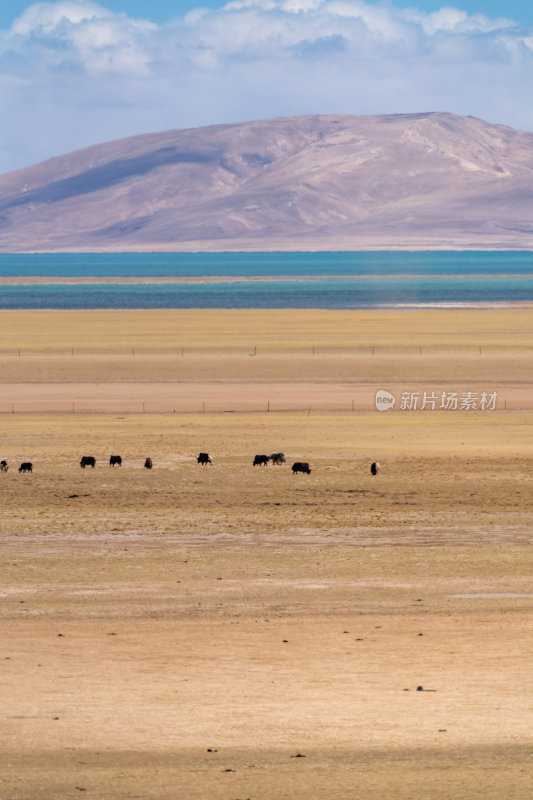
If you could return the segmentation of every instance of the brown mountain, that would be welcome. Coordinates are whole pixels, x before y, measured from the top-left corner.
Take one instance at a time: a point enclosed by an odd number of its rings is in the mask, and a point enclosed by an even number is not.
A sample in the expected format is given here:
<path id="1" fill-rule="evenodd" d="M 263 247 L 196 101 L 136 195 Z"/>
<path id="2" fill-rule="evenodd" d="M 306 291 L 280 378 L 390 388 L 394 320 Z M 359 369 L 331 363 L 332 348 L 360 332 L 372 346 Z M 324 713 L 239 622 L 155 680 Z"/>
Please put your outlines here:
<path id="1" fill-rule="evenodd" d="M 136 136 L 84 149 L 0 176 L 0 251 L 69 250 L 265 250 L 399 248 L 533 248 L 533 134 L 443 112 L 382 116 L 327 115 L 284 118 Z"/>

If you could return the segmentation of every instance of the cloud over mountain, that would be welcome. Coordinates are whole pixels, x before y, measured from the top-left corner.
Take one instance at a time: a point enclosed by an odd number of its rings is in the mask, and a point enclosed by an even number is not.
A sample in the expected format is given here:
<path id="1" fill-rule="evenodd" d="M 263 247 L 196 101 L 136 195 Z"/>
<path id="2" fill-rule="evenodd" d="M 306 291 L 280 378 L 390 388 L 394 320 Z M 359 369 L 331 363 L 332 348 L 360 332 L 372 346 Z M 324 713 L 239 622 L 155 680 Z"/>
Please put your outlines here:
<path id="1" fill-rule="evenodd" d="M 217 9 L 197 9 L 164 26 L 114 13 L 92 0 L 62 0 L 32 4 L 25 10 L 9 29 L 0 33 L 0 97 L 11 123 L 0 137 L 0 171 L 98 141 L 150 130 L 304 113 L 383 113 L 426 110 L 446 110 L 533 129 L 533 110 L 529 101 L 533 70 L 533 32 L 508 20 L 468 14 L 459 8 L 446 7 L 432 13 L 367 3 L 360 0 L 234 0 Z"/>

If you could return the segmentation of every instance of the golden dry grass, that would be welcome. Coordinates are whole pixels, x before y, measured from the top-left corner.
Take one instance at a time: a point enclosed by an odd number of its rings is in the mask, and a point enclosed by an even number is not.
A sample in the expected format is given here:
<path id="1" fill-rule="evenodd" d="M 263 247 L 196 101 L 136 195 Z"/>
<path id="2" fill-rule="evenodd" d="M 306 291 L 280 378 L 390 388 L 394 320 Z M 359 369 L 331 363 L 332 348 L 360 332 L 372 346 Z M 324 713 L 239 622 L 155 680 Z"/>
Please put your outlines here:
<path id="1" fill-rule="evenodd" d="M 210 352 L 247 350 L 255 345 L 261 350 L 279 353 L 322 348 L 346 352 L 373 345 L 391 350 L 402 347 L 437 346 L 474 350 L 480 346 L 520 350 L 533 347 L 533 314 L 529 308 L 465 310 L 419 310 L 415 311 L 373 310 L 342 311 L 316 310 L 210 310 L 16 311 L 2 311 L 2 350 L 20 349 L 44 352 L 72 348 L 90 351 L 147 350 L 161 354 L 181 352 L 181 347 Z"/>
<path id="2" fill-rule="evenodd" d="M 3 578 L 0 606 L 3 634 L 0 680 L 3 721 L 0 737 L 0 797 L 10 800 L 41 800 L 85 795 L 102 800 L 129 798 L 250 800 L 394 799 L 524 800 L 529 794 L 531 662 L 533 474 L 532 412 L 525 411 L 390 413 L 76 414 L 5 414 L 0 417 L 1 454 L 12 466 L 1 478 L 0 561 Z M 324 370 L 340 376 L 342 353 L 304 362 L 287 347 L 279 374 L 272 359 L 271 385 L 315 385 Z M 530 318 L 508 318 L 517 354 L 501 361 L 497 380 L 529 392 L 529 378 L 519 348 L 529 335 Z M 231 356 L 211 362 L 204 378 L 214 389 L 230 385 L 241 368 Z M 430 376 L 430 359 L 394 363 L 399 381 L 425 382 Z M 423 331 L 430 342 L 442 328 L 441 316 L 412 319 L 405 315 L 402 331 Z M 43 354 L 32 390 L 46 386 L 47 370 L 62 388 L 58 357 Z M 495 333 L 501 320 L 478 311 L 463 319 L 473 341 L 483 334 L 483 318 Z M 290 465 L 252 468 L 253 454 L 285 450 Z M 38 315 L 26 318 L 28 345 L 52 348 L 48 330 L 36 335 Z M 468 365 L 480 363 L 465 354 L 457 357 L 457 375 L 476 383 Z M 100 331 L 97 345 L 113 344 L 115 317 L 108 316 L 107 333 Z M 311 476 L 290 474 L 291 460 L 309 460 Z M 251 332 L 252 315 L 236 320 L 241 344 Z M 105 357 L 90 382 L 106 391 Z M 213 453 L 213 466 L 199 467 L 194 458 L 201 449 Z M 212 321 L 213 347 L 232 333 Z M 34 474 L 20 476 L 15 467 L 23 460 L 34 461 Z M 82 454 L 96 455 L 97 469 L 79 469 Z M 107 466 L 111 452 L 124 456 L 122 469 Z M 377 457 L 382 465 L 380 476 L 371 477 L 368 465 Z M 361 361 L 360 381 L 369 380 L 370 359 Z M 262 379 L 250 373 L 244 381 L 251 391 Z M 148 454 L 155 460 L 151 473 L 141 467 Z M 135 375 L 118 373 L 113 379 L 122 384 Z M 200 371 L 204 355 L 199 354 L 190 369 Z M 157 376 L 165 375 L 165 360 L 157 361 Z"/>
<path id="3" fill-rule="evenodd" d="M 245 411 L 313 409 L 331 410 L 372 409 L 376 389 L 435 391 L 498 391 L 500 408 L 531 408 L 533 395 L 533 314 L 527 309 L 508 310 L 407 312 L 383 311 L 182 311 L 2 312 L 3 333 L 0 368 L 3 379 L 0 411 L 88 410 L 137 412 L 142 411 Z"/>

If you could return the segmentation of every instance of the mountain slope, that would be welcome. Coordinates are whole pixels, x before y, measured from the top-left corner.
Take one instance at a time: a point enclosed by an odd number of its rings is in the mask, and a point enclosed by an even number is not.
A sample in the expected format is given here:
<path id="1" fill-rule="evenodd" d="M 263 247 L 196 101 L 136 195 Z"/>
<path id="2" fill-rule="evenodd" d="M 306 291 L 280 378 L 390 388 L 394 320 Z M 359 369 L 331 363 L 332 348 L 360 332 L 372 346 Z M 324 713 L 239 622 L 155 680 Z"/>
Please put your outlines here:
<path id="1" fill-rule="evenodd" d="M 287 118 L 137 136 L 84 149 L 0 177 L 0 251 L 54 250 L 307 249 L 348 249 L 394 247 L 533 247 L 533 134 L 445 113 L 429 113 L 365 117 L 336 115 Z"/>

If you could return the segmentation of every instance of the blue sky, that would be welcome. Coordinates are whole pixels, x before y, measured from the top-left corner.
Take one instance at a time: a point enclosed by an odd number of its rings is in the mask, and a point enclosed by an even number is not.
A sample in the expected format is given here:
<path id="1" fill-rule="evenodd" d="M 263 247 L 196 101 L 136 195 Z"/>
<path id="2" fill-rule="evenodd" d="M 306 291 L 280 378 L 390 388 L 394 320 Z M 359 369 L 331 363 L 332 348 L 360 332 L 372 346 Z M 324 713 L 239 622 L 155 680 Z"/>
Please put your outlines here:
<path id="1" fill-rule="evenodd" d="M 533 0 L 468 0 L 458 3 L 435 0 L 414 0 L 410 2 L 403 2 L 395 3 L 400 7 L 415 7 L 425 11 L 434 11 L 445 5 L 452 6 L 456 5 L 471 14 L 480 13 L 495 17 L 499 16 L 510 17 L 518 22 L 525 23 L 533 23 Z M 103 4 L 109 9 L 115 12 L 123 12 L 130 16 L 140 16 L 158 23 L 164 23 L 176 18 L 197 7 L 215 8 L 223 4 L 214 0 L 159 0 L 109 0 Z M 24 9 L 29 4 L 23 0 L 0 0 L 0 26 L 8 27 L 12 22 Z"/>
<path id="2" fill-rule="evenodd" d="M 231 0 L 224 5 L 211 0 L 42 0 L 33 3 L 18 0 L 0 0 L 0 102 L 3 124 L 0 128 L 0 173 L 96 143 L 147 132 L 279 116 L 324 113 L 374 114 L 445 111 L 472 116 L 533 131 L 533 4 L 514 0 L 466 0 L 442 4 L 433 0 Z"/>

